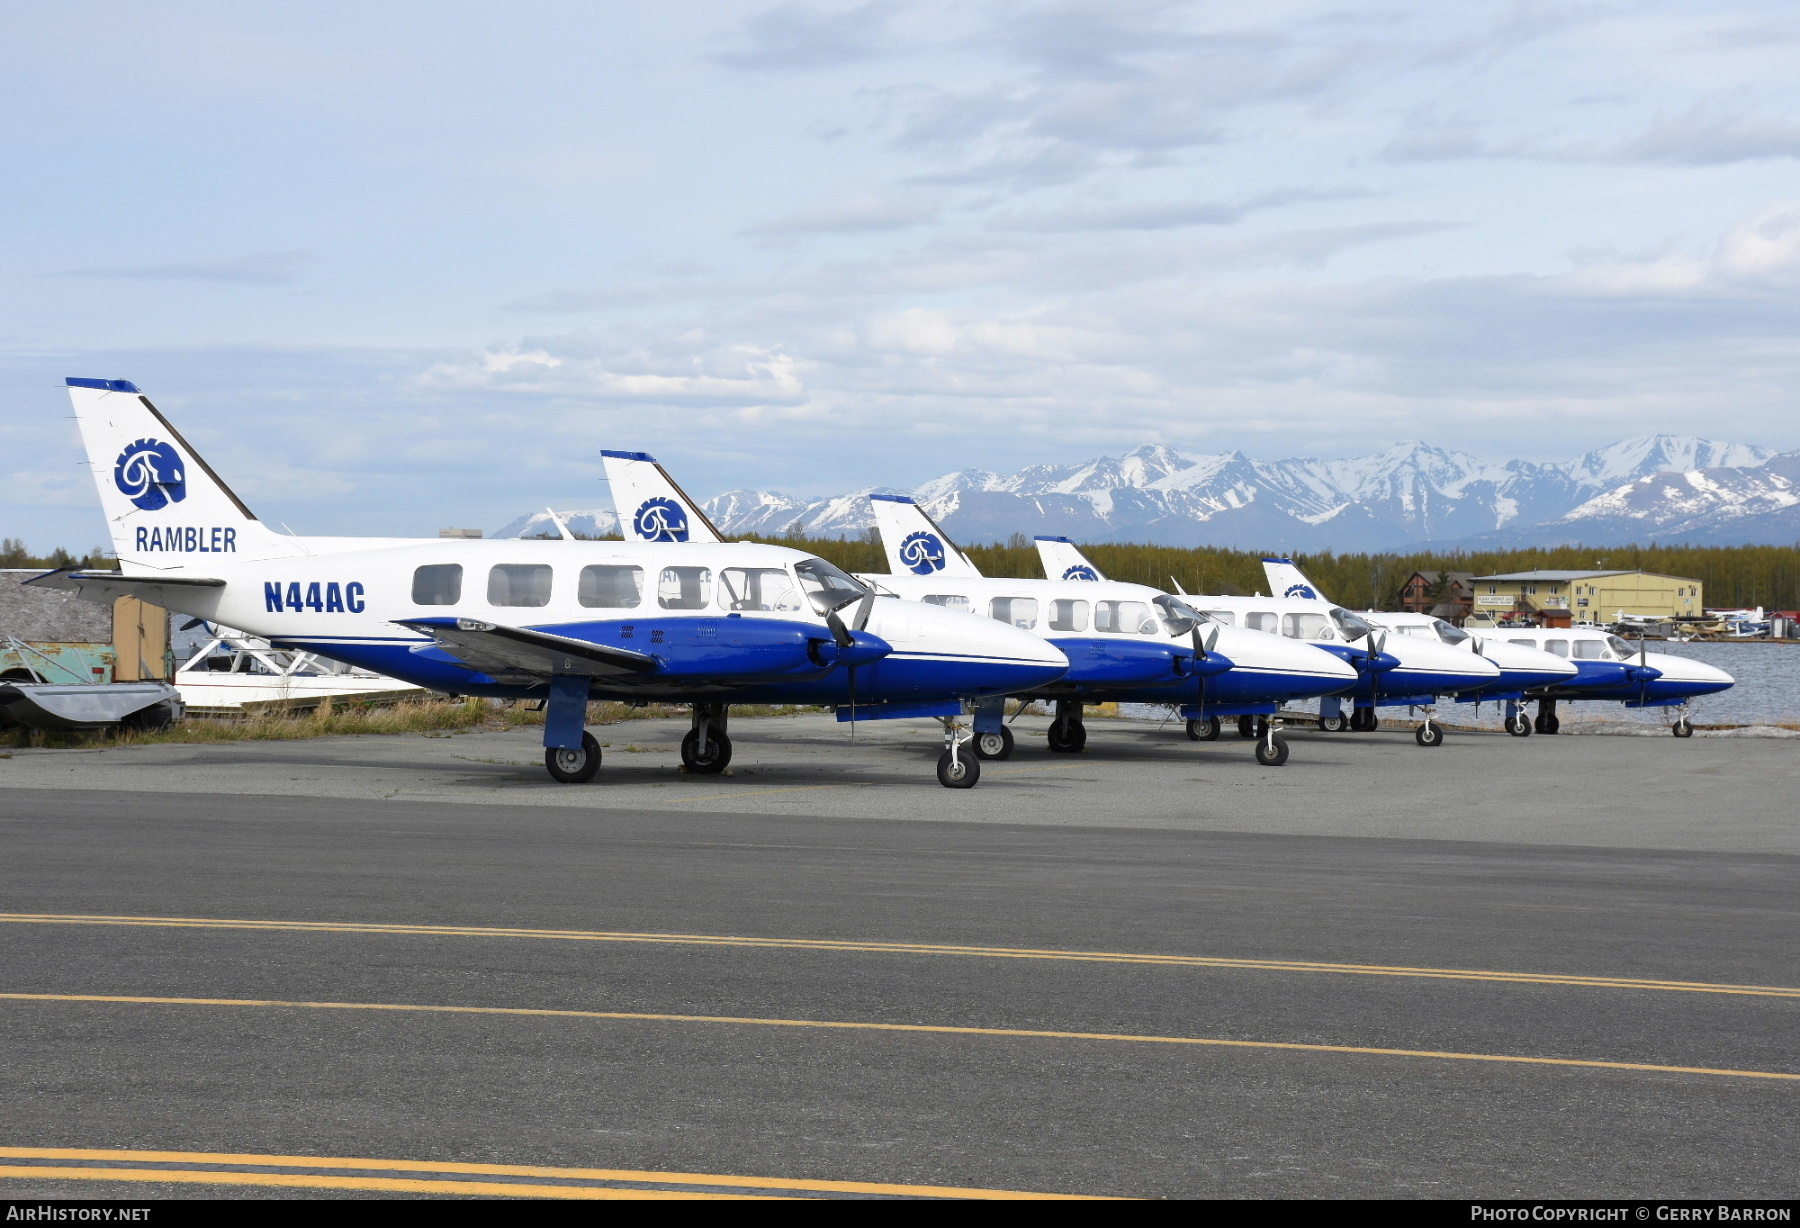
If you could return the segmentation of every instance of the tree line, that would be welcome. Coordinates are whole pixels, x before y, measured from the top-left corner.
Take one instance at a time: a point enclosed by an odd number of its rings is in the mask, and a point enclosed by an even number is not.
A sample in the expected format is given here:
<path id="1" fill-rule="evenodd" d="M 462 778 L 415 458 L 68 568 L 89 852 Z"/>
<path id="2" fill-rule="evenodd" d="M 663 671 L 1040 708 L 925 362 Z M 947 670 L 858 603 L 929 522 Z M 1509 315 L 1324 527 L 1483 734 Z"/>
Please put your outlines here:
<path id="1" fill-rule="evenodd" d="M 1296 564 L 1332 600 L 1354 608 L 1397 608 L 1399 589 L 1417 571 L 1432 579 L 1451 571 L 1479 575 L 1538 570 L 1642 570 L 1702 581 L 1706 605 L 1716 608 L 1762 606 L 1769 609 L 1800 609 L 1800 546 L 1693 547 L 1652 545 L 1645 547 L 1559 547 L 1477 552 L 1311 553 L 1293 555 Z M 1194 594 L 1251 595 L 1268 591 L 1259 553 L 1219 547 L 1188 548 L 1139 544 L 1097 543 L 1079 547 L 1110 578 L 1171 590 L 1177 585 Z M 788 535 L 749 539 L 805 550 L 850 571 L 880 573 L 888 570 L 878 537 L 872 529 L 861 538 L 845 539 Z M 1020 533 L 1003 544 L 966 547 L 965 552 L 987 576 L 1037 578 L 1044 576 L 1033 542 Z M 116 563 L 98 546 L 79 558 L 60 547 L 45 555 L 33 555 L 18 538 L 0 538 L 0 568 L 115 567 Z"/>
<path id="2" fill-rule="evenodd" d="M 1700 580 L 1706 605 L 1716 608 L 1762 606 L 1769 609 L 1800 609 L 1800 546 L 1693 547 L 1652 545 L 1645 547 L 1558 547 L 1476 552 L 1310 553 L 1293 555 L 1294 561 L 1330 600 L 1355 608 L 1398 608 L 1400 587 L 1417 571 L 1432 579 L 1450 571 L 1481 575 L 1540 570 L 1613 570 L 1653 572 Z M 1191 593 L 1237 595 L 1267 593 L 1260 553 L 1226 548 L 1098 543 L 1079 547 L 1110 578 L 1172 591 L 1177 583 Z M 872 534 L 848 540 L 794 536 L 758 539 L 810 551 L 848 570 L 881 573 L 888 569 L 878 539 Z M 1044 576 L 1034 544 L 1020 533 L 1006 543 L 963 548 L 968 557 L 987 576 L 1037 578 Z"/>

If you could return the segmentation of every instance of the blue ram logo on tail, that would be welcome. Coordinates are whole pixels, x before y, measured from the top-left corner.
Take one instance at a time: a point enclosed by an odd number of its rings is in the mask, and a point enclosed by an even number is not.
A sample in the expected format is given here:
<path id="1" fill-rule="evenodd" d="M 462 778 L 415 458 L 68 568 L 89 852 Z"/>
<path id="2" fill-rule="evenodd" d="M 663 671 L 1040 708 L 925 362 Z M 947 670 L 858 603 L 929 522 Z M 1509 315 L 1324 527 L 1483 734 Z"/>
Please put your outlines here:
<path id="1" fill-rule="evenodd" d="M 143 438 L 126 447 L 116 460 L 114 474 L 115 485 L 139 509 L 152 512 L 185 499 L 185 480 L 181 458 L 172 445 L 150 438 Z"/>
<path id="2" fill-rule="evenodd" d="M 944 568 L 946 558 L 944 545 L 937 536 L 928 532 L 920 531 L 907 536 L 902 542 L 898 552 L 901 563 L 916 574 L 924 576 Z"/>
<path id="3" fill-rule="evenodd" d="M 1064 572 L 1061 578 L 1064 580 L 1093 581 L 1097 582 L 1099 578 L 1097 573 L 1090 567 L 1085 565 L 1073 565 Z"/>
<path id="4" fill-rule="evenodd" d="M 1318 599 L 1317 591 L 1305 584 L 1295 584 L 1288 587 L 1281 596 L 1285 598 L 1298 598 L 1312 600 Z"/>
<path id="5" fill-rule="evenodd" d="M 689 540 L 689 526 L 687 517 L 681 506 L 669 498 L 658 497 L 647 500 L 637 511 L 633 521 L 634 531 L 644 539 L 661 542 L 685 542 Z"/>

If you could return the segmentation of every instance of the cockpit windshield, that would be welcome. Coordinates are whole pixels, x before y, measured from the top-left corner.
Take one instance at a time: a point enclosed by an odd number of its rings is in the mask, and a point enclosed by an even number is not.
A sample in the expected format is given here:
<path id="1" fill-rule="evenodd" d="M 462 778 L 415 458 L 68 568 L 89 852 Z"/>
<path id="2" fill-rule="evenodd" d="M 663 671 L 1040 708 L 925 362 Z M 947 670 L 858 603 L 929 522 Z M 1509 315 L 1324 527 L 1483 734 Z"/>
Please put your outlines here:
<path id="1" fill-rule="evenodd" d="M 1606 636 L 1606 641 L 1617 659 L 1621 661 L 1634 661 L 1638 659 L 1641 650 L 1639 645 L 1635 645 L 1619 636 L 1610 634 Z"/>
<path id="2" fill-rule="evenodd" d="M 1207 615 L 1193 609 L 1177 597 L 1162 595 L 1153 599 L 1153 603 L 1160 609 L 1164 625 L 1170 635 L 1181 636 L 1190 633 L 1196 625 L 1211 621 Z"/>
<path id="3" fill-rule="evenodd" d="M 1446 644 L 1460 645 L 1468 642 L 1473 638 L 1464 631 L 1441 619 L 1433 619 L 1433 625 L 1439 638 Z"/>
<path id="4" fill-rule="evenodd" d="M 844 607 L 870 595 L 870 591 L 847 573 L 821 558 L 807 558 L 795 564 L 795 571 L 804 590 L 818 613 L 825 614 Z"/>
<path id="5" fill-rule="evenodd" d="M 1341 607 L 1333 607 L 1330 611 L 1330 616 L 1337 625 L 1344 641 L 1354 641 L 1373 634 L 1373 626 L 1355 614 Z"/>

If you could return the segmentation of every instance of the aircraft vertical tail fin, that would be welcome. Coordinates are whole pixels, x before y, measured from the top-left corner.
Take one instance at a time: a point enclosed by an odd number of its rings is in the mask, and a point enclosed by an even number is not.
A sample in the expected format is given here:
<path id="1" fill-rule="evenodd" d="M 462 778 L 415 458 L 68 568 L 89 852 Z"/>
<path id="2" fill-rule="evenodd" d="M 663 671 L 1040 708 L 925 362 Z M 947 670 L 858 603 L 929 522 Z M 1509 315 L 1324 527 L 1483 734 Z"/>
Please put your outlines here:
<path id="1" fill-rule="evenodd" d="M 916 501 L 908 497 L 876 494 L 870 497 L 891 574 L 911 573 L 922 576 L 937 574 L 964 577 L 981 577 L 980 571 L 954 544 Z"/>
<path id="2" fill-rule="evenodd" d="M 1087 559 L 1081 551 L 1067 537 L 1037 536 L 1035 541 L 1046 578 L 1053 580 L 1077 580 L 1098 581 L 1106 579 L 1103 573 Z"/>
<path id="3" fill-rule="evenodd" d="M 697 503 L 680 488 L 654 458 L 642 452 L 602 451 L 602 458 L 621 532 L 628 541 L 720 543 L 725 539 Z"/>
<path id="4" fill-rule="evenodd" d="M 214 555 L 237 560 L 281 557 L 304 552 L 297 539 L 277 533 L 262 523 L 131 381 L 69 377 L 66 383 L 116 553 L 125 569 L 200 567 Z"/>
<path id="5" fill-rule="evenodd" d="M 1272 596 L 1325 600 L 1330 600 L 1298 568 L 1290 558 L 1264 558 L 1262 562 Z"/>

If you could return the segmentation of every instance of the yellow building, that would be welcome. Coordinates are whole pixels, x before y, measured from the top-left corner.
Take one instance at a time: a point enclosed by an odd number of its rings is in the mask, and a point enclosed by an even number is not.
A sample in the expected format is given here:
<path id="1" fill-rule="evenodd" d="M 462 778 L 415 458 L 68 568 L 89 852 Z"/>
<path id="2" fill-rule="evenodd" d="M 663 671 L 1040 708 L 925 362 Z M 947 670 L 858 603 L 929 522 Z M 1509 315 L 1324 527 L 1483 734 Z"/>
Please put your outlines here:
<path id="1" fill-rule="evenodd" d="M 1544 571 L 1473 577 L 1474 612 L 1498 619 L 1526 614 L 1545 626 L 1568 626 L 1572 622 L 1612 623 L 1625 614 L 1663 619 L 1699 617 L 1705 608 L 1700 580 L 1638 571 Z"/>

